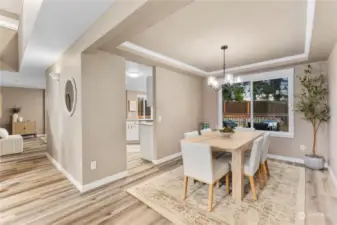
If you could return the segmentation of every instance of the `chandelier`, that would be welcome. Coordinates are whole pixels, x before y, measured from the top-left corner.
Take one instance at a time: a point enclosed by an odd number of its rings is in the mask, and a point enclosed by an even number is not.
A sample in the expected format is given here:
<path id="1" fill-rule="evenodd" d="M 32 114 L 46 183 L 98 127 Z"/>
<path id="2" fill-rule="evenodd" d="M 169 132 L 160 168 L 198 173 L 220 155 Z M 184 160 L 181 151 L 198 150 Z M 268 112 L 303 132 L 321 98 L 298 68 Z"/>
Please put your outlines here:
<path id="1" fill-rule="evenodd" d="M 225 53 L 226 49 L 228 49 L 228 47 L 229 46 L 225 45 L 220 48 L 222 49 L 224 54 L 223 60 L 223 75 L 224 83 L 232 83 L 233 81 L 233 75 L 231 74 L 226 74 L 226 72 Z M 221 89 L 221 85 L 218 80 L 214 76 L 210 76 L 209 78 L 208 76 L 208 86 L 215 91 L 219 91 Z"/>

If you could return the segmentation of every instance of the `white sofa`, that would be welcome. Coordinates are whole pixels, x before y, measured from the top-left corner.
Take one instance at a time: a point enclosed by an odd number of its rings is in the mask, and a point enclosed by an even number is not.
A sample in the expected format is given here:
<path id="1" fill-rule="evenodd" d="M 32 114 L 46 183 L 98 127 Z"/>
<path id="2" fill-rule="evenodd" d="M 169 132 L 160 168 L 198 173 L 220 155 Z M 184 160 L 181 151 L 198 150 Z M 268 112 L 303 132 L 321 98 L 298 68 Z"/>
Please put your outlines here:
<path id="1" fill-rule="evenodd" d="M 23 151 L 23 140 L 22 136 L 18 135 L 8 135 L 8 133 L 5 129 L 1 128 L 0 129 L 0 156 L 5 155 L 18 153 L 22 153 Z"/>

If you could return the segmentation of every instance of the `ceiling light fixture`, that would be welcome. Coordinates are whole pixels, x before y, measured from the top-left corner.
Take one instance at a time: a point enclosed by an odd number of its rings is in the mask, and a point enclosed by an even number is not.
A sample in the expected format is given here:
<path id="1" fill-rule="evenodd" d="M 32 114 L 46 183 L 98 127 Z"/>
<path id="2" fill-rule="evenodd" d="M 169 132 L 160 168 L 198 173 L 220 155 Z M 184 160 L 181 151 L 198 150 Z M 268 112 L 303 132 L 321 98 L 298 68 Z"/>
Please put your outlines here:
<path id="1" fill-rule="evenodd" d="M 226 49 L 228 49 L 228 47 L 229 46 L 225 45 L 220 48 L 222 49 L 224 54 L 223 61 L 223 78 L 224 84 L 230 84 L 235 83 L 233 74 L 226 74 L 226 70 L 225 53 Z M 210 76 L 208 79 L 208 86 L 215 91 L 219 91 L 221 89 L 221 85 L 217 79 L 215 78 L 217 77 Z"/>
<path id="2" fill-rule="evenodd" d="M 140 76 L 141 76 L 141 74 L 137 72 L 127 72 L 127 76 L 131 77 L 132 78 L 136 78 Z"/>

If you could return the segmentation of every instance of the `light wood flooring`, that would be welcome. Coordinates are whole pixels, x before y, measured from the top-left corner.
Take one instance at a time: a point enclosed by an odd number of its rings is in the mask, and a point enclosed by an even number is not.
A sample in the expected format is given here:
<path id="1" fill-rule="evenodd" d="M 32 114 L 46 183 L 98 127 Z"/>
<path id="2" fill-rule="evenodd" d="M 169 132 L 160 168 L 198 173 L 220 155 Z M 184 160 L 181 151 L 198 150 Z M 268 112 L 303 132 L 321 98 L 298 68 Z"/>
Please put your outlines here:
<path id="1" fill-rule="evenodd" d="M 331 177 L 327 170 L 323 171 L 314 171 L 306 168 L 306 215 L 307 213 L 306 219 L 307 225 L 337 225 L 337 191 L 333 184 Z"/>
<path id="2" fill-rule="evenodd" d="M 131 173 L 135 171 L 139 172 L 140 171 L 149 169 L 155 166 L 150 162 L 142 159 L 140 153 L 140 146 L 138 145 L 127 145 L 127 168 L 130 174 L 131 171 Z"/>
<path id="3" fill-rule="evenodd" d="M 182 160 L 175 160 L 156 166 L 140 159 L 139 152 L 128 151 L 128 162 L 129 176 L 125 178 L 90 192 L 82 194 L 53 166 L 45 156 L 46 144 L 38 138 L 24 141 L 24 153 L 10 156 L 0 157 L 0 224 L 14 225 L 19 224 L 45 225 L 50 224 L 72 224 L 76 225 L 93 224 L 148 225 L 168 225 L 172 223 L 132 196 L 125 192 L 126 189 L 138 183 L 182 165 Z M 337 224 L 337 196 L 327 172 L 307 170 L 306 181 L 306 197 L 307 225 L 332 225 Z"/>
<path id="4" fill-rule="evenodd" d="M 139 225 L 146 224 L 173 224 L 167 220 L 132 196 L 125 192 L 125 189 L 144 180 L 175 168 L 182 164 L 181 160 L 175 160 L 159 166 L 141 161 L 139 157 L 139 152 L 128 154 L 128 164 L 130 168 L 128 177 L 93 191 L 82 194 L 51 164 L 44 154 L 46 148 L 46 144 L 38 139 L 31 139 L 25 143 L 24 154 L 3 157 L 0 166 L 0 224 L 6 224 L 10 225 L 19 224 L 45 225 L 50 224 L 119 224 L 123 225 L 130 224 L 135 224 Z M 32 145 L 37 147 L 35 152 L 29 152 Z"/>

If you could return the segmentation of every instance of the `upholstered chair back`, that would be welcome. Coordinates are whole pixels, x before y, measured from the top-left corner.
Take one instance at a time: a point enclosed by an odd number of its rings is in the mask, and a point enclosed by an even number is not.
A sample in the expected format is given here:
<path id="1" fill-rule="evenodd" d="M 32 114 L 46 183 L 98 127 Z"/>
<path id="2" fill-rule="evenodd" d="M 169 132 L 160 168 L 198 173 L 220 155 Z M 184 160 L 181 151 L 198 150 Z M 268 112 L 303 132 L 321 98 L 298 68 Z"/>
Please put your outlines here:
<path id="1" fill-rule="evenodd" d="M 184 138 L 192 137 L 196 137 L 200 135 L 199 134 L 198 131 L 194 131 L 190 132 L 184 133 Z"/>
<path id="2" fill-rule="evenodd" d="M 270 134 L 269 132 L 265 132 L 265 133 L 263 137 L 262 150 L 260 162 L 261 164 L 264 163 L 267 158 L 268 150 L 269 152 L 270 140 Z"/>
<path id="3" fill-rule="evenodd" d="M 252 148 L 251 153 L 249 160 L 249 163 L 245 169 L 245 174 L 249 176 L 254 176 L 256 172 L 259 168 L 260 164 L 260 159 L 262 151 L 261 150 L 263 149 L 261 149 L 263 141 L 263 137 L 260 137 L 255 140 L 254 140 Z"/>
<path id="4" fill-rule="evenodd" d="M 212 156 L 211 147 L 206 144 L 196 143 L 192 143 L 181 140 L 181 146 L 183 162 L 184 171 L 184 175 L 207 183 L 213 183 L 213 173 Z"/>

